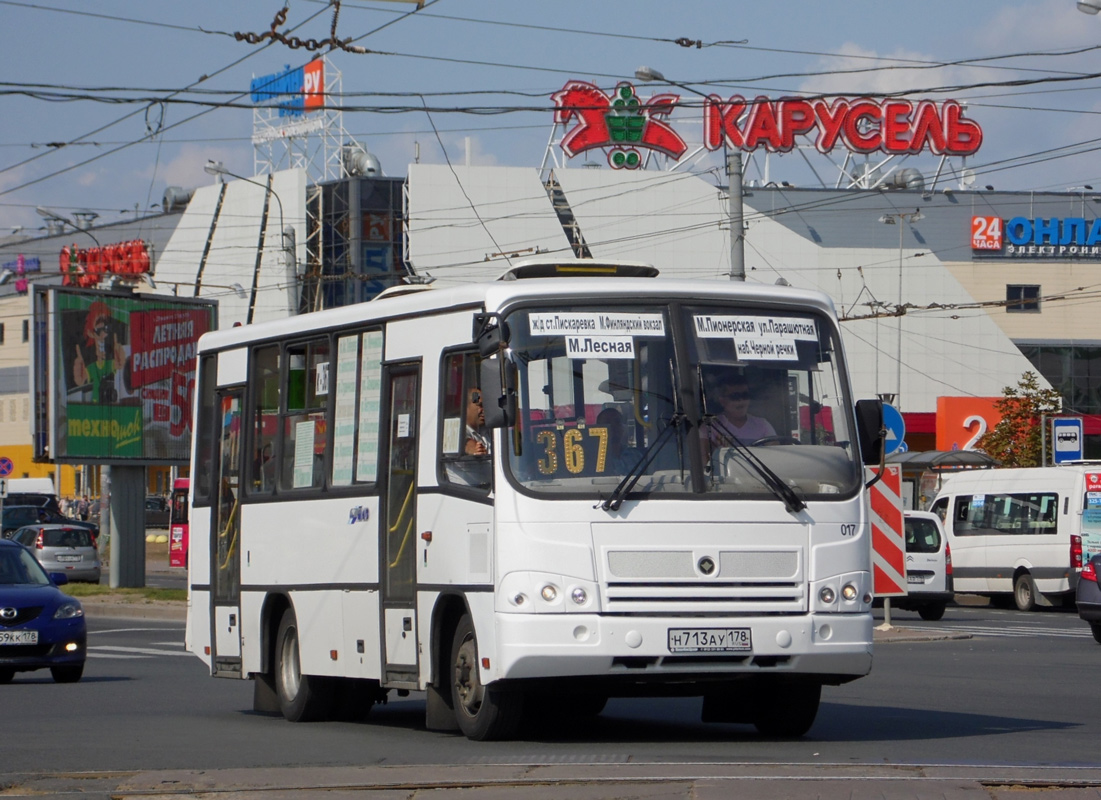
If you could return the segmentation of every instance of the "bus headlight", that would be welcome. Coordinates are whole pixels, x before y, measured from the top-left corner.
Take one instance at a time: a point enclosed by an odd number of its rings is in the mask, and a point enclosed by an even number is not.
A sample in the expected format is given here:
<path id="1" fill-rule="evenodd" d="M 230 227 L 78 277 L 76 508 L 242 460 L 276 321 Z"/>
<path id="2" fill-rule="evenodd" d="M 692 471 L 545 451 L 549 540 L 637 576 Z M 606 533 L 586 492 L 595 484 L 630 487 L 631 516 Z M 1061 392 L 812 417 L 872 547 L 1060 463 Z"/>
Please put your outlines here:
<path id="1" fill-rule="evenodd" d="M 825 605 L 832 605 L 836 598 L 833 588 L 829 586 L 821 587 L 819 594 L 820 601 Z"/>
<path id="2" fill-rule="evenodd" d="M 854 601 L 858 595 L 858 588 L 852 583 L 846 583 L 842 588 L 841 594 L 844 600 L 848 602 Z"/>
<path id="3" fill-rule="evenodd" d="M 566 576 L 535 572 L 512 572 L 503 577 L 497 597 L 496 607 L 498 612 L 545 613 L 590 613 L 599 611 L 599 594 L 596 582 Z"/>

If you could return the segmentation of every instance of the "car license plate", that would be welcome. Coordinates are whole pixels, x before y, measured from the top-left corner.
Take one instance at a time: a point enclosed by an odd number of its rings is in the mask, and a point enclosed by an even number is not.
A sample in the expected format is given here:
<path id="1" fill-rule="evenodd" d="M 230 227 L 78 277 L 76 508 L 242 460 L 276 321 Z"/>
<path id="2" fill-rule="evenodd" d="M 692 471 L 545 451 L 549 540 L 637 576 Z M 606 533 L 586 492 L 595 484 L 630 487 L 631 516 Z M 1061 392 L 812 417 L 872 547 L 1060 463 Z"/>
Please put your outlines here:
<path id="1" fill-rule="evenodd" d="M 668 650 L 673 653 L 706 652 L 748 652 L 752 649 L 750 628 L 669 628 L 668 633 Z"/>
<path id="2" fill-rule="evenodd" d="M 82 555 L 58 555 L 55 559 L 59 562 L 78 562 L 82 560 Z"/>
<path id="3" fill-rule="evenodd" d="M 0 644 L 16 645 L 27 644 L 38 644 L 38 630 L 26 630 L 24 631 L 0 631 Z"/>
<path id="4" fill-rule="evenodd" d="M 912 584 L 923 584 L 925 580 L 924 576 L 919 574 L 907 574 L 907 583 Z"/>

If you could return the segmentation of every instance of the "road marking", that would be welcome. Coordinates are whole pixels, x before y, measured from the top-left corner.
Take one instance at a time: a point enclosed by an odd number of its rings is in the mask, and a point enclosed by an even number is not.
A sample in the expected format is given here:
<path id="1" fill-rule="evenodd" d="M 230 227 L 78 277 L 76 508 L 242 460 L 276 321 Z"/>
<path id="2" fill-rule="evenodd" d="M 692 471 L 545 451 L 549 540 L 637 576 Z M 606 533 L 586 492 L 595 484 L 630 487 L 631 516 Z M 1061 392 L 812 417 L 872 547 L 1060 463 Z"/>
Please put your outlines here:
<path id="1" fill-rule="evenodd" d="M 1078 629 L 1043 629 L 1027 626 L 1004 626 L 992 627 L 972 625 L 944 625 L 942 626 L 921 626 L 926 630 L 936 630 L 937 628 L 968 633 L 981 636 L 991 636 L 1017 638 L 1026 638 L 1032 636 L 1054 638 L 1092 638 L 1092 633 L 1088 628 Z"/>
<path id="2" fill-rule="evenodd" d="M 130 647 L 106 645 L 96 645 L 94 649 L 97 651 L 112 651 L 120 653 L 129 653 L 153 656 L 181 656 L 192 657 L 192 654 L 186 651 L 181 651 L 163 650 L 150 648 Z"/>
<path id="3" fill-rule="evenodd" d="M 85 657 L 95 659 L 107 659 L 124 660 L 145 659 L 150 658 L 150 656 L 140 655 L 131 655 L 108 653 L 101 653 L 94 650 L 89 650 Z"/>
<path id="4" fill-rule="evenodd" d="M 88 631 L 89 635 L 95 635 L 119 633 L 140 632 L 164 632 L 168 630 L 173 630 L 173 628 L 157 627 L 125 628 Z M 183 628 L 178 628 L 175 630 L 183 630 Z"/>

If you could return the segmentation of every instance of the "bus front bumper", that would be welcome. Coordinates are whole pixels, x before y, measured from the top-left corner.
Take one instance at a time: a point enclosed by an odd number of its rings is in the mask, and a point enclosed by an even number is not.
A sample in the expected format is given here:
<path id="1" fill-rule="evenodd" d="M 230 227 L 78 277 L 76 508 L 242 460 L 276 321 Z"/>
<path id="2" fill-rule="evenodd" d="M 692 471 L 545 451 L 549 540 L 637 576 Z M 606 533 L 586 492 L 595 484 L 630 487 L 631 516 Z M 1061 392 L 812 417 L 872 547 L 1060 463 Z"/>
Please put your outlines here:
<path id="1" fill-rule="evenodd" d="M 821 675 L 823 682 L 842 682 L 869 674 L 872 660 L 872 614 L 812 614 L 784 617 L 602 617 L 594 615 L 497 614 L 497 658 L 488 671 L 483 667 L 483 680 L 595 676 L 658 681 L 690 676 L 722 678 L 748 673 L 777 672 Z"/>

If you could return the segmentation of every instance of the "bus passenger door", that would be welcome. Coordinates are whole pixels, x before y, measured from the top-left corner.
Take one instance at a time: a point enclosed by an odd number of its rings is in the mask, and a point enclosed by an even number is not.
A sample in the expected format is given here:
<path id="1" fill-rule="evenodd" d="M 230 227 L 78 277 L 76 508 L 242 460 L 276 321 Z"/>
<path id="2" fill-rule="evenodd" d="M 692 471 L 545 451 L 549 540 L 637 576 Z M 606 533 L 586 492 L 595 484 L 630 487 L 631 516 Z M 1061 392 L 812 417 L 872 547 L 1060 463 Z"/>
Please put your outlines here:
<path id="1" fill-rule="evenodd" d="M 240 574 L 240 470 L 242 435 L 241 416 L 242 400 L 240 388 L 219 391 L 215 463 L 217 467 L 217 496 L 212 506 L 212 551 L 211 556 L 213 613 L 212 662 L 214 675 L 241 677 Z"/>
<path id="2" fill-rule="evenodd" d="M 416 467 L 419 421 L 419 366 L 415 364 L 393 365 L 387 370 L 385 380 L 389 411 L 389 429 L 383 494 L 384 510 L 380 517 L 383 528 L 380 532 L 381 582 L 383 682 L 388 685 L 408 683 L 415 687 L 418 673 L 417 635 L 415 618 L 417 472 Z"/>

